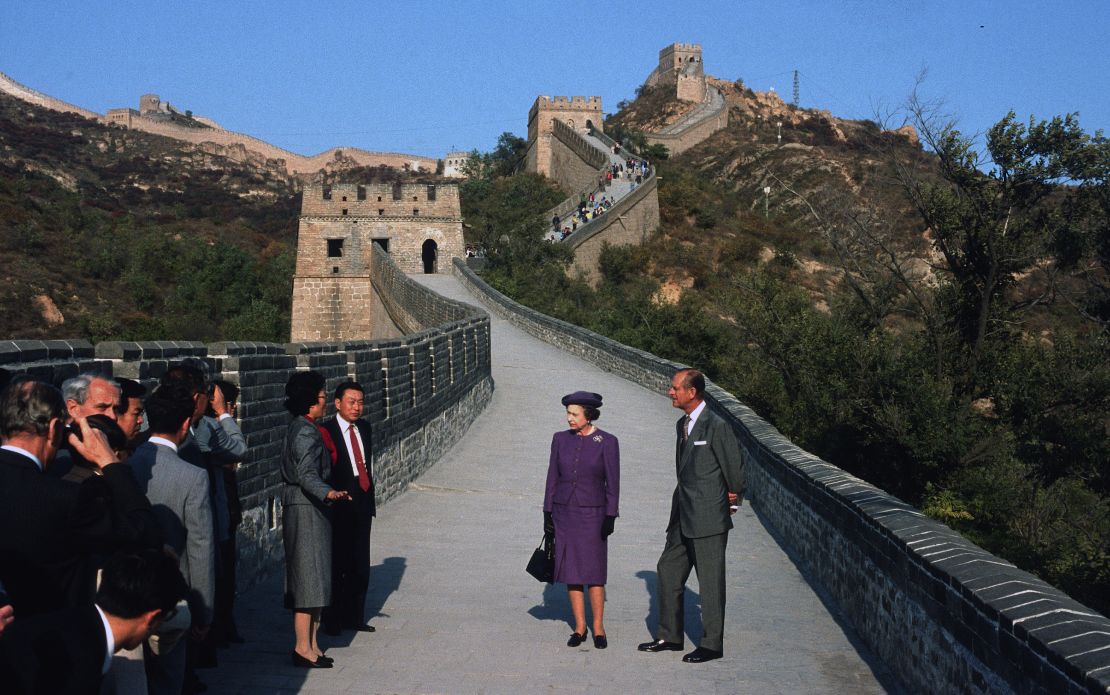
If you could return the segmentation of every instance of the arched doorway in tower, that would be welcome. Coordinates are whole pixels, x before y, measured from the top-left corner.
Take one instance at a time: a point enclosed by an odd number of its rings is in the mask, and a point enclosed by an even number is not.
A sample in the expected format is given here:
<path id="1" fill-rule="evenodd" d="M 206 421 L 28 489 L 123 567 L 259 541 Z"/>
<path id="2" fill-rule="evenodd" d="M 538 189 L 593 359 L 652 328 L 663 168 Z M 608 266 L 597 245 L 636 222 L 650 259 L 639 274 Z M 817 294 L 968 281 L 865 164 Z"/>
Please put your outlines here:
<path id="1" fill-rule="evenodd" d="M 437 270 L 438 247 L 436 241 L 429 239 L 422 244 L 422 252 L 423 270 L 424 274 L 435 274 Z"/>

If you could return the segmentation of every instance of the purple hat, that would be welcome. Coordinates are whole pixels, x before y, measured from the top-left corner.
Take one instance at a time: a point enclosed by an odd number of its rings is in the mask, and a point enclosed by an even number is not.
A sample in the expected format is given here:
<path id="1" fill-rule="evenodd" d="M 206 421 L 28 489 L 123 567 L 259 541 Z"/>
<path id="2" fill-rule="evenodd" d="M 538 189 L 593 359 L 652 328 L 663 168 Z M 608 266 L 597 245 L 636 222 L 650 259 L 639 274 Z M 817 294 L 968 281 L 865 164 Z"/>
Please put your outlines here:
<path id="1" fill-rule="evenodd" d="M 602 405 L 602 397 L 600 394 L 586 391 L 577 391 L 563 397 L 561 401 L 563 406 L 568 406 L 572 404 L 595 408 L 600 408 Z"/>

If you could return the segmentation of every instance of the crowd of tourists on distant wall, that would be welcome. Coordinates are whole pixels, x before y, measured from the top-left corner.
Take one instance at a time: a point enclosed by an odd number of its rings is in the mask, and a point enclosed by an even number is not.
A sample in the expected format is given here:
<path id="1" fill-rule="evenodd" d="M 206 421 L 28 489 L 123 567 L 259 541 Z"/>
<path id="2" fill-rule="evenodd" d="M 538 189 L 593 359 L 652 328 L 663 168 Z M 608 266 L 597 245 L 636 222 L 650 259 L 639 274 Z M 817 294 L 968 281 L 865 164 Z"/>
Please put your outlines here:
<path id="1" fill-rule="evenodd" d="M 170 366 L 150 393 L 138 382 L 101 373 L 82 373 L 56 385 L 0 367 L 0 691 L 8 693 L 181 695 L 206 691 L 197 670 L 217 666 L 217 651 L 244 641 L 234 621 L 238 527 L 242 519 L 236 472 L 249 448 L 236 420 L 238 386 L 211 378 L 207 361 L 191 358 Z M 334 429 L 332 451 L 340 450 L 339 465 L 324 472 L 330 490 L 348 484 L 327 529 L 327 548 L 317 548 L 317 556 L 339 559 L 329 573 L 324 602 L 324 631 L 373 630 L 361 617 L 369 573 L 368 541 L 374 491 L 368 424 L 361 420 L 362 387 L 349 381 L 336 390 L 336 417 L 312 426 L 310 434 L 324 438 L 324 427 Z M 294 604 L 297 643 L 292 658 L 295 666 L 321 668 L 331 664 L 314 643 L 303 641 L 300 604 Z M 367 547 L 367 553 L 333 552 L 331 542 Z M 305 489 L 305 482 L 283 468 L 285 488 Z M 346 438 L 358 420 L 364 445 Z M 322 393 L 312 392 L 313 407 L 322 415 Z M 285 499 L 286 517 L 294 501 Z M 286 520 L 286 534 L 297 527 Z M 350 471 L 336 470 L 349 460 Z"/>
<path id="2" fill-rule="evenodd" d="M 578 206 L 568 218 L 563 218 L 557 214 L 552 217 L 551 228 L 544 238 L 549 241 L 561 241 L 577 231 L 579 225 L 584 225 L 606 213 L 619 198 L 616 194 L 608 196 L 601 193 L 610 189 L 614 181 L 626 180 L 629 184 L 629 192 L 634 191 L 650 173 L 651 169 L 647 161 L 628 156 L 624 162 L 612 164 L 598 179 L 598 185 L 595 192 L 581 194 Z M 620 144 L 614 146 L 614 153 L 619 153 Z"/>

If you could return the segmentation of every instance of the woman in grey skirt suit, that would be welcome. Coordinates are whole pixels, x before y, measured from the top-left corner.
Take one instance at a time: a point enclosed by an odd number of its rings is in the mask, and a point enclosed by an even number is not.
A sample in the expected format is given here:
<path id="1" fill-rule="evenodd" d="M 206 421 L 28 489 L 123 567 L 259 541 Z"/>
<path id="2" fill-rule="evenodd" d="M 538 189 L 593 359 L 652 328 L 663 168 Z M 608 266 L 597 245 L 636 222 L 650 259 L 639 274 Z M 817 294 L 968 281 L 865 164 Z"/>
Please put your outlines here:
<path id="1" fill-rule="evenodd" d="M 563 397 L 569 429 L 558 432 L 553 437 L 544 500 L 545 534 L 554 534 L 554 581 L 566 584 L 574 622 L 574 630 L 566 645 L 577 648 L 587 638 L 584 588 L 588 587 L 589 601 L 593 619 L 594 647 L 601 650 L 608 646 L 603 622 L 607 568 L 607 538 L 613 533 L 619 498 L 619 444 L 617 438 L 592 424 L 600 417 L 601 394 L 579 391 Z"/>
<path id="2" fill-rule="evenodd" d="M 287 430 L 282 455 L 283 542 L 286 559 L 285 603 L 294 611 L 295 648 L 291 656 L 294 665 L 307 668 L 330 668 L 333 661 L 318 648 L 316 636 L 321 610 L 331 599 L 331 529 L 327 506 L 333 502 L 351 499 L 346 492 L 334 490 L 327 484 L 334 459 L 334 446 L 328 446 L 325 434 L 317 424 L 326 412 L 325 379 L 318 372 L 296 372 L 287 383 L 285 407 L 294 417 Z"/>

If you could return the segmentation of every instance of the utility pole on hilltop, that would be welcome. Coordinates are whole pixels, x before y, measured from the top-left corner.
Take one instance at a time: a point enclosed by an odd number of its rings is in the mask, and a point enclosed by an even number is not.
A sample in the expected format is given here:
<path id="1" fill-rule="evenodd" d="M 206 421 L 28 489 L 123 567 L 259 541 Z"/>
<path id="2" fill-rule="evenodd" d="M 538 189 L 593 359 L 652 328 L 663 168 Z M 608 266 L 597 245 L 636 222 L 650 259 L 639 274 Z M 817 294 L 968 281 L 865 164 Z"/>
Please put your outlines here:
<path id="1" fill-rule="evenodd" d="M 793 84 L 793 104 L 796 108 L 799 103 L 799 91 L 800 93 L 799 84 L 799 71 L 794 69 Z"/>

